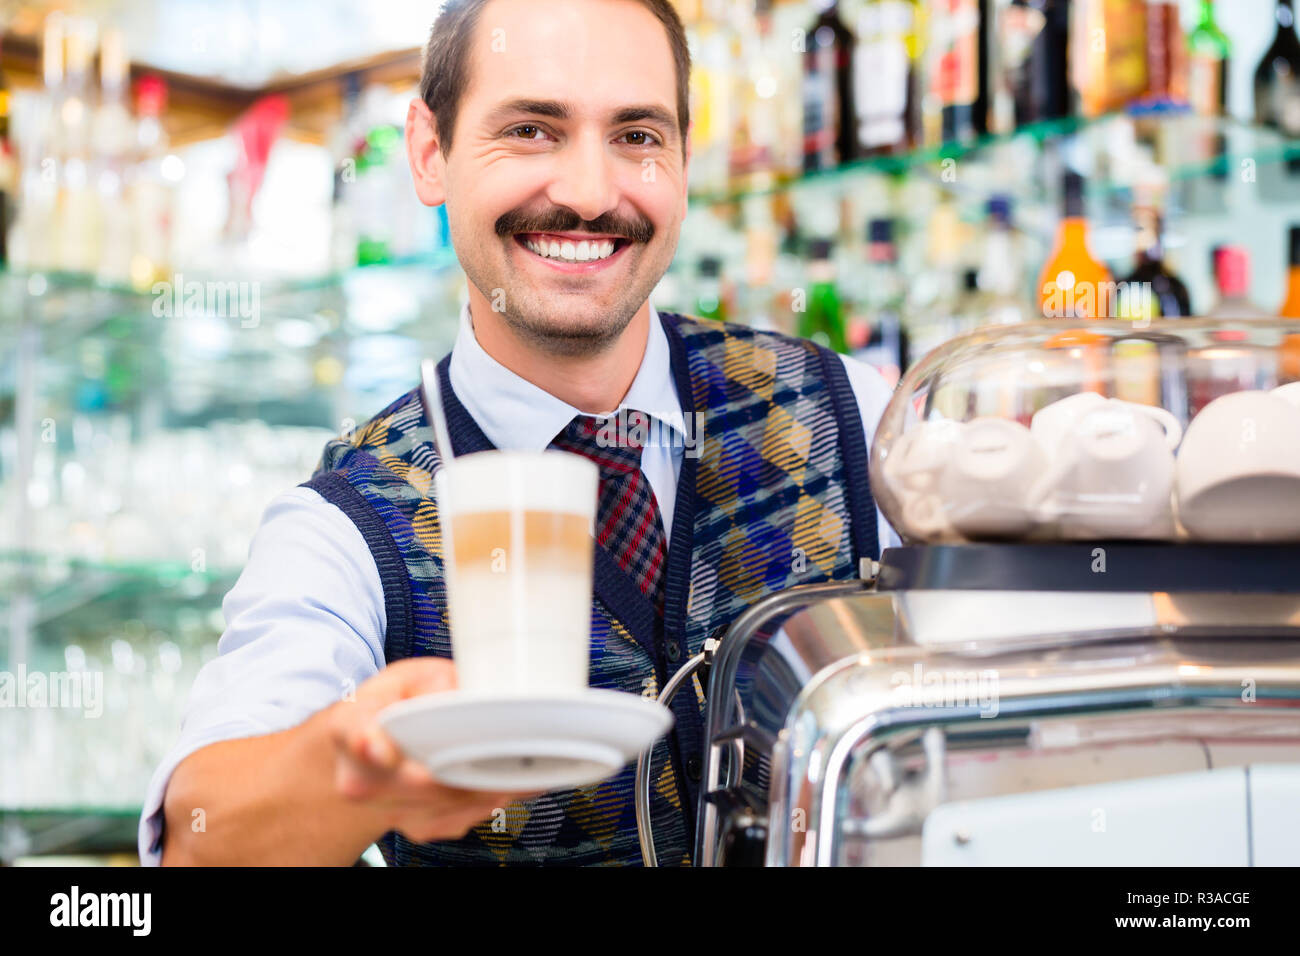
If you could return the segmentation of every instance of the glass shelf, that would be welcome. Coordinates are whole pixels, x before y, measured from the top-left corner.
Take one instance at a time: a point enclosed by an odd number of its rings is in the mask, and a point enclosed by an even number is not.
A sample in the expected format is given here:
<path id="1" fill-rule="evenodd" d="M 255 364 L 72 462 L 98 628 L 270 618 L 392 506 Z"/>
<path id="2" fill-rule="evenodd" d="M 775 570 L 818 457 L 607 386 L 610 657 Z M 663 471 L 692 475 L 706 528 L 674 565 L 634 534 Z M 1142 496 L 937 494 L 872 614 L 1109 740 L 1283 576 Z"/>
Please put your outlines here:
<path id="1" fill-rule="evenodd" d="M 1009 133 L 987 135 L 965 143 L 956 142 L 853 161 L 834 168 L 719 191 L 692 193 L 691 203 L 703 207 L 741 203 L 747 199 L 809 188 L 840 188 L 867 177 L 921 175 L 945 182 L 960 190 L 962 178 L 953 166 L 965 164 L 993 165 L 1015 153 L 1061 147 L 1071 151 L 1071 160 L 1086 169 L 1103 166 L 1108 143 L 1115 133 L 1130 129 L 1137 140 L 1166 153 L 1155 158 L 1172 182 L 1220 176 L 1249 158 L 1257 168 L 1277 165 L 1300 157 L 1300 140 L 1288 138 L 1279 131 L 1228 117 L 1204 117 L 1182 112 L 1163 112 L 1132 109 L 1086 118 L 1078 116 L 1029 124 Z M 1132 184 L 1112 174 L 1095 179 L 1091 184 L 1095 193 L 1127 189 Z M 1022 180 L 1011 192 L 1035 193 L 1036 183 Z M 1203 149 L 1179 150 L 1178 139 L 1205 144 Z M 1022 170 L 1007 170 L 1009 185 Z M 946 168 L 955 174 L 950 178 L 942 178 Z"/>
<path id="2" fill-rule="evenodd" d="M 262 276 L 224 271 L 180 271 L 169 278 L 183 284 L 179 300 L 186 317 L 207 316 L 240 319 L 243 326 L 251 328 L 250 321 L 300 319 L 303 313 L 299 307 L 306 296 L 318 302 L 334 292 L 346 294 L 358 285 L 369 289 L 378 284 L 416 283 L 436 279 L 445 285 L 448 278 L 454 279 L 458 264 L 453 252 L 446 248 L 434 255 L 408 258 L 325 273 L 293 277 Z M 138 313 L 161 318 L 174 316 L 177 294 L 170 281 L 145 287 L 106 281 L 94 275 L 73 272 L 0 270 L 0 295 L 7 306 L 0 314 L 0 342 L 18 331 L 22 317 L 45 328 L 57 329 L 63 342 L 96 333 L 109 318 L 122 313 Z M 240 309 L 255 297 L 259 315 L 243 316 Z M 195 309 L 191 296 L 194 289 L 201 289 L 204 306 Z M 259 310 L 270 306 L 265 316 Z"/>
<path id="3" fill-rule="evenodd" d="M 220 599 L 239 576 L 239 570 L 234 568 L 196 570 L 189 564 L 176 561 L 94 561 L 49 553 L 8 551 L 0 553 L 0 595 L 26 595 L 33 603 L 35 611 L 34 626 L 44 629 L 92 604 L 123 603 L 144 600 L 182 605 Z"/>
<path id="4" fill-rule="evenodd" d="M 70 806 L 33 808 L 17 807 L 0 807 L 0 865 L 8 865 L 23 857 L 61 855 L 83 855 L 134 854 L 136 847 L 138 821 L 142 808 L 138 806 L 111 807 Z"/>

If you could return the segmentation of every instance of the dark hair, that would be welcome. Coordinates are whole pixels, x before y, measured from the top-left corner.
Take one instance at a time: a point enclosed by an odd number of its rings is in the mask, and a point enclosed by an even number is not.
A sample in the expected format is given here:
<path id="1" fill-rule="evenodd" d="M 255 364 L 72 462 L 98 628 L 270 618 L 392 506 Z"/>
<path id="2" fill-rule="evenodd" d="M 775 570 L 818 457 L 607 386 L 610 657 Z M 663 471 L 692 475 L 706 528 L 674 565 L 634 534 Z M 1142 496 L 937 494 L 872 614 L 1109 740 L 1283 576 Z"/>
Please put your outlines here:
<path id="1" fill-rule="evenodd" d="M 471 41 L 480 12 L 489 0 L 446 0 L 434 23 L 424 53 L 419 95 L 436 118 L 438 136 L 443 153 L 449 151 L 460 101 L 466 87 Z M 684 27 L 670 0 L 635 0 L 651 11 L 665 27 L 674 58 L 677 82 L 677 111 L 684 152 L 689 124 L 689 90 L 690 56 Z"/>

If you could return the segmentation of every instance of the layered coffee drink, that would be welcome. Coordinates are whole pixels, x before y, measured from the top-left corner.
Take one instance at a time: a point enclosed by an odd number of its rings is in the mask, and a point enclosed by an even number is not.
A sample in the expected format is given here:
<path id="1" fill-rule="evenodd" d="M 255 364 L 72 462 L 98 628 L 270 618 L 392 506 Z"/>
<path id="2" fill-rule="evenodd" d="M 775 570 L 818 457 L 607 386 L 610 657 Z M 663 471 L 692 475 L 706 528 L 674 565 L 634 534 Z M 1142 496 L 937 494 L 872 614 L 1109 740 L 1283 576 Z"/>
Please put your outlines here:
<path id="1" fill-rule="evenodd" d="M 522 453 L 493 451 L 458 458 L 439 471 L 437 489 L 444 548 L 450 628 L 460 687 L 464 690 L 506 694 L 579 692 L 587 686 L 591 614 L 593 544 L 592 531 L 597 498 L 598 468 L 585 458 L 556 451 Z"/>

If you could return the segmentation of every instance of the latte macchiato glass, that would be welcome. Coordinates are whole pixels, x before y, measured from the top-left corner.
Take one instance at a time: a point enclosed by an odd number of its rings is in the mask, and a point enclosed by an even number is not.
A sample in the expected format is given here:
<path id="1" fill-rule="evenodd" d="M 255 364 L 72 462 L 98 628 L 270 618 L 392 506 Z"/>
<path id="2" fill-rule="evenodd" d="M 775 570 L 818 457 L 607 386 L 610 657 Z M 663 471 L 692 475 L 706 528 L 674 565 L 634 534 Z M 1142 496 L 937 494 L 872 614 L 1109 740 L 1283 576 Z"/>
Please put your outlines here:
<path id="1" fill-rule="evenodd" d="M 442 467 L 435 477 L 447 588 L 447 602 L 454 660 L 461 690 L 495 695 L 576 694 L 587 688 L 591 619 L 593 540 L 599 473 L 595 463 L 576 455 L 550 450 L 538 453 L 489 451 L 456 458 Z"/>

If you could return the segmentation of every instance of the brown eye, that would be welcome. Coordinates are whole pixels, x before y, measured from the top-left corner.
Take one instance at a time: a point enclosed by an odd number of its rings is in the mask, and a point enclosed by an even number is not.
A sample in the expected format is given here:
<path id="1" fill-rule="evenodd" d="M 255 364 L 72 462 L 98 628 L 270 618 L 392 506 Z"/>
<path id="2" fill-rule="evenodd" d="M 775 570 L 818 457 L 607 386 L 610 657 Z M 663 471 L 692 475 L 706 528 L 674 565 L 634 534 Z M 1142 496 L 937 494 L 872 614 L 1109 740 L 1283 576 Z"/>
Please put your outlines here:
<path id="1" fill-rule="evenodd" d="M 645 132 L 639 131 L 634 131 L 625 135 L 631 145 L 646 145 L 649 141 L 649 137 Z"/>
<path id="2" fill-rule="evenodd" d="M 529 139 L 536 139 L 540 135 L 541 131 L 537 126 L 523 126 L 515 129 L 513 133 L 520 138 Z"/>

